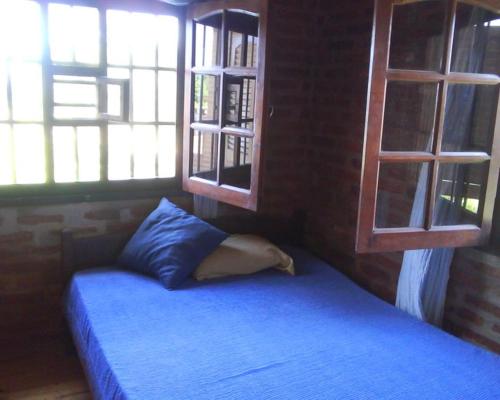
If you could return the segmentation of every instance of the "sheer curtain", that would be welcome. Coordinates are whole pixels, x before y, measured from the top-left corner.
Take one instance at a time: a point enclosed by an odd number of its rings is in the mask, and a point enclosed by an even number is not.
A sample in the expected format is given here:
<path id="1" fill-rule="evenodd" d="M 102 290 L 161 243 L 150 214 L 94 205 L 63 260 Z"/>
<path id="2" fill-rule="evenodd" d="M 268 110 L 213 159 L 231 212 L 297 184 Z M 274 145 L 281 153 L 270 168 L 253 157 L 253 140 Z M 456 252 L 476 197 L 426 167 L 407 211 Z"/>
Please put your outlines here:
<path id="1" fill-rule="evenodd" d="M 450 267 L 454 253 L 454 248 L 437 248 L 405 251 L 398 283 L 396 306 L 425 321 L 440 326 L 442 322 Z M 452 71 L 480 72 L 485 48 L 486 38 L 488 27 L 484 24 L 486 12 L 476 7 L 471 14 L 469 24 L 457 31 L 455 37 L 454 56 L 452 64 Z M 453 137 L 452 146 L 449 151 L 461 149 L 464 142 L 468 140 L 468 133 L 472 118 L 475 93 L 475 88 L 470 85 L 451 85 L 448 90 L 445 123 L 445 135 Z M 424 220 L 427 180 L 429 164 L 424 164 L 420 172 L 410 220 L 412 226 Z M 456 215 L 460 210 L 460 201 L 448 201 L 440 197 L 435 206 L 434 224 L 439 225 L 456 219 Z M 464 180 L 459 176 L 460 170 L 455 164 L 451 173 L 453 181 L 459 182 Z M 455 185 L 453 197 L 460 198 L 463 194 L 461 185 Z M 435 37 L 429 41 L 429 52 L 437 47 Z"/>

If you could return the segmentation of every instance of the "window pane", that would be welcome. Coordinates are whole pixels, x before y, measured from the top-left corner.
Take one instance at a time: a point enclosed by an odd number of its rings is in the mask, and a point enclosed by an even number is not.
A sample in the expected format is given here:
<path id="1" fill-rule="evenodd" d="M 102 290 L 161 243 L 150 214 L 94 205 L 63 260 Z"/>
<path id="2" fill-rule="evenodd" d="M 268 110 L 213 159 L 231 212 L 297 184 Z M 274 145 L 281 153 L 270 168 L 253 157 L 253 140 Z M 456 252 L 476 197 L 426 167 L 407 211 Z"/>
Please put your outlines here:
<path id="1" fill-rule="evenodd" d="M 196 66 L 203 66 L 204 62 L 204 44 L 205 26 L 199 23 L 195 23 L 194 43 L 195 51 L 195 59 L 193 63 Z"/>
<path id="2" fill-rule="evenodd" d="M 33 1 L 17 0 L 2 0 L 0 3 L 0 58 L 11 57 L 15 59 L 30 60 L 34 61 L 40 60 L 42 45 L 41 40 L 42 36 L 41 23 L 41 12 L 39 4 Z"/>
<path id="3" fill-rule="evenodd" d="M 233 11 L 228 11 L 227 16 L 226 23 L 228 31 L 227 53 L 228 63 L 231 66 L 256 67 L 257 55 L 256 49 L 257 45 L 258 27 L 259 21 L 258 16 L 246 13 Z"/>
<path id="4" fill-rule="evenodd" d="M 0 120 L 7 120 L 9 117 L 9 110 L 7 96 L 7 69 L 5 64 L 0 61 Z"/>
<path id="5" fill-rule="evenodd" d="M 247 165 L 252 163 L 253 153 L 253 138 L 241 138 L 240 141 L 240 165 Z"/>
<path id="6" fill-rule="evenodd" d="M 436 194 L 436 202 L 433 221 L 434 225 L 447 225 L 474 224 L 480 226 L 482 217 L 481 213 L 484 200 L 483 192 L 487 182 L 489 163 L 484 161 L 484 163 L 464 164 L 440 164 L 438 178 Z"/>
<path id="7" fill-rule="evenodd" d="M 97 105 L 97 88 L 95 84 L 84 84 L 64 83 L 56 82 L 53 89 L 54 103 L 62 103 L 70 105 L 73 104 L 84 104 Z"/>
<path id="8" fill-rule="evenodd" d="M 77 132 L 78 167 L 78 179 L 80 182 L 91 181 L 96 181 L 100 180 L 100 129 L 97 127 L 78 127 Z"/>
<path id="9" fill-rule="evenodd" d="M 75 128 L 71 127 L 53 127 L 53 133 L 54 161 L 54 180 L 59 183 L 66 182 L 75 182 L 77 179 L 77 160 L 75 136 Z"/>
<path id="10" fill-rule="evenodd" d="M 99 13 L 96 8 L 76 6 L 71 6 L 59 4 L 49 4 L 49 42 L 52 60 L 56 62 L 69 63 L 74 62 L 92 65 L 99 64 L 100 54 L 100 42 Z"/>
<path id="11" fill-rule="evenodd" d="M 53 127 L 54 161 L 55 166 L 54 175 L 55 182 L 73 182 L 98 181 L 100 178 L 100 131 L 98 127 L 76 127 L 76 131 L 74 127 Z"/>
<path id="12" fill-rule="evenodd" d="M 176 89 L 177 83 L 177 76 L 176 72 L 158 71 L 158 77 L 159 111 L 159 120 L 165 122 L 175 122 L 176 120 L 177 104 L 176 106 L 177 93 Z"/>
<path id="13" fill-rule="evenodd" d="M 96 78 L 92 77 L 65 75 L 55 75 L 53 88 L 54 112 L 54 118 L 59 119 L 95 119 L 97 116 L 97 85 Z"/>
<path id="14" fill-rule="evenodd" d="M 13 184 L 14 182 L 13 159 L 12 160 L 13 151 L 12 153 L 13 147 L 11 131 L 9 125 L 3 124 L 0 127 L 0 185 Z"/>
<path id="15" fill-rule="evenodd" d="M 222 14 L 218 14 L 205 18 L 195 25 L 195 61 L 194 65 L 199 66 L 209 66 L 220 65 L 221 62 L 220 35 L 222 23 Z"/>
<path id="16" fill-rule="evenodd" d="M 391 36 L 389 67 L 397 69 L 432 70 L 436 71 L 440 70 L 442 59 L 444 39 L 444 24 L 446 1 L 438 1 L 428 0 L 400 5 L 394 5 Z"/>
<path id="17" fill-rule="evenodd" d="M 214 124 L 218 124 L 219 118 L 219 90 L 220 80 L 218 76 L 196 74 L 194 81 L 194 121 Z"/>
<path id="18" fill-rule="evenodd" d="M 108 176 L 110 180 L 122 180 L 131 178 L 131 154 L 132 149 L 131 132 L 129 125 L 120 125 L 110 124 L 108 127 Z"/>
<path id="19" fill-rule="evenodd" d="M 20 124 L 14 126 L 14 139 L 16 168 L 16 182 L 21 184 L 38 183 L 44 183 L 46 179 L 45 168 L 45 146 L 43 126 L 32 124 Z"/>
<path id="20" fill-rule="evenodd" d="M 122 91 L 120 85 L 112 84 L 107 85 L 107 113 L 110 115 L 119 117 L 121 115 L 122 103 Z"/>
<path id="21" fill-rule="evenodd" d="M 132 60 L 134 65 L 141 66 L 156 66 L 156 18 L 153 14 L 137 13 L 131 13 L 131 26 L 128 27 L 133 33 L 131 37 Z"/>
<path id="22" fill-rule="evenodd" d="M 109 78 L 124 79 L 129 79 L 130 77 L 130 73 L 128 69 L 124 68 L 108 68 L 107 70 L 108 76 Z"/>
<path id="23" fill-rule="evenodd" d="M 156 152 L 157 148 L 156 131 L 156 126 L 151 126 L 137 125 L 133 127 L 133 142 L 134 164 L 134 178 L 141 179 L 156 177 Z"/>
<path id="24" fill-rule="evenodd" d="M 170 16 L 158 16 L 158 64 L 160 67 L 173 68 L 177 67 L 178 32 L 179 28 L 177 18 Z"/>
<path id="25" fill-rule="evenodd" d="M 451 69 L 458 72 L 485 73 L 500 74 L 500 15 L 494 13 L 482 8 L 462 3 L 458 3 L 456 16 Z"/>
<path id="26" fill-rule="evenodd" d="M 209 132 L 203 132 L 195 130 L 192 137 L 192 150 L 193 154 L 192 161 L 192 171 L 194 176 L 209 180 L 216 180 L 217 176 L 218 143 L 217 134 Z"/>
<path id="27" fill-rule="evenodd" d="M 54 75 L 53 77 L 55 82 L 62 82 L 75 83 L 75 80 L 77 84 L 82 83 L 96 83 L 96 78 L 91 76 L 66 75 Z"/>
<path id="28" fill-rule="evenodd" d="M 76 62 L 95 65 L 99 64 L 100 54 L 100 45 L 99 41 L 100 37 L 99 18 L 99 11 L 95 8 L 75 6 L 73 9 L 73 23 L 75 58 Z"/>
<path id="29" fill-rule="evenodd" d="M 425 220 L 425 205 L 428 182 L 429 170 L 429 163 L 381 163 L 380 167 L 376 209 L 376 227 L 381 228 L 410 227 L 422 227 Z"/>
<path id="30" fill-rule="evenodd" d="M 132 31 L 130 30 L 131 22 L 130 13 L 122 11 L 112 10 L 107 10 L 107 60 L 109 64 L 124 65 L 129 65 L 131 60 L 130 37 Z"/>
<path id="31" fill-rule="evenodd" d="M 133 70 L 132 87 L 132 92 L 133 104 L 132 113 L 134 121 L 151 122 L 155 120 L 155 72 L 147 70 Z"/>
<path id="32" fill-rule="evenodd" d="M 492 140 L 494 131 L 498 97 L 498 88 L 495 86 L 454 84 L 450 84 L 448 88 L 444 130 L 443 136 L 442 151 L 454 152 L 455 151 L 481 151 L 491 153 Z"/>
<path id="33" fill-rule="evenodd" d="M 71 7 L 67 5 L 57 4 L 49 4 L 49 40 L 51 56 L 52 60 L 58 62 L 64 62 L 69 63 L 73 61 L 73 44 L 71 35 L 69 33 L 72 17 Z"/>
<path id="34" fill-rule="evenodd" d="M 247 58 L 246 65 L 249 67 L 257 67 L 258 57 L 258 37 L 253 36 L 249 36 L 248 39 L 248 43 Z"/>
<path id="35" fill-rule="evenodd" d="M 243 59 L 243 34 L 238 32 L 234 32 L 230 31 L 228 34 L 228 64 L 231 66 L 244 66 Z"/>
<path id="36" fill-rule="evenodd" d="M 54 109 L 54 118 L 57 119 L 70 119 L 68 120 L 75 119 L 97 119 L 97 107 L 82 107 L 60 106 L 55 106 Z"/>
<path id="37" fill-rule="evenodd" d="M 42 75 L 41 65 L 33 63 L 21 63 L 17 64 L 13 64 L 11 69 L 12 89 L 13 113 L 14 120 L 25 121 L 41 121 L 43 117 Z"/>
<path id="38" fill-rule="evenodd" d="M 220 45 L 220 26 L 211 27 L 213 26 L 206 26 L 205 31 L 205 40 L 203 65 L 208 66 L 219 65 L 221 64 L 220 57 L 221 52 Z"/>
<path id="39" fill-rule="evenodd" d="M 251 179 L 251 169 L 253 138 L 242 138 L 230 135 L 223 135 L 224 139 L 224 168 L 221 175 L 221 183 L 245 189 L 250 189 Z"/>
<path id="40" fill-rule="evenodd" d="M 382 144 L 382 150 L 389 151 L 430 151 L 432 147 L 432 139 L 434 128 L 437 94 L 437 84 L 429 83 L 389 82 L 387 86 L 386 103 L 385 107 Z"/>
<path id="41" fill-rule="evenodd" d="M 255 79 L 231 76 L 227 76 L 226 95 L 226 100 L 227 100 L 225 116 L 225 125 L 234 126 L 244 128 L 253 129 L 255 97 L 255 90 L 256 88 Z"/>
<path id="42" fill-rule="evenodd" d="M 158 155 L 159 177 L 162 178 L 174 177 L 176 169 L 176 127 L 172 125 L 173 126 L 158 126 Z"/>

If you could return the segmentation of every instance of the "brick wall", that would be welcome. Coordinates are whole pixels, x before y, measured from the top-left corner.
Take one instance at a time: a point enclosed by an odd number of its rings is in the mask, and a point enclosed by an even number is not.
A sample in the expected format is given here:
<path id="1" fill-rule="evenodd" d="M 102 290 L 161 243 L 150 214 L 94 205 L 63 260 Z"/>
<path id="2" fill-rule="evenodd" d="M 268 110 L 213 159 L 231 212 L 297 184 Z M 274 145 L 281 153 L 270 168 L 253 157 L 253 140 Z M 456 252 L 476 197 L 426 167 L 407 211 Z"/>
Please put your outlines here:
<path id="1" fill-rule="evenodd" d="M 458 249 L 451 270 L 445 313 L 444 329 L 458 336 L 494 351 L 500 354 L 500 256 L 486 253 L 473 249 Z"/>
<path id="2" fill-rule="evenodd" d="M 290 215 L 296 210 L 305 208 L 308 177 L 308 142 L 312 127 L 312 102 L 314 70 L 311 66 L 311 60 L 315 52 L 315 36 L 317 29 L 313 12 L 317 9 L 318 1 L 286 0 L 271 0 L 269 12 L 269 34 L 268 43 L 269 49 L 268 68 L 270 77 L 269 88 L 269 103 L 272 108 L 272 117 L 269 121 L 263 146 L 264 152 L 260 198 L 260 213 L 285 216 Z"/>
<path id="3" fill-rule="evenodd" d="M 57 334 L 61 332 L 62 326 L 61 307 L 63 290 L 66 283 L 61 268 L 61 231 L 66 228 L 72 229 L 80 235 L 90 235 L 123 231 L 133 232 L 144 218 L 157 204 L 160 199 L 147 199 L 143 200 L 116 201 L 70 204 L 37 207 L 33 206 L 0 208 L 0 342 L 21 336 L 26 337 Z M 191 209 L 190 197 L 179 197 L 171 199 L 186 209 Z"/>
<path id="4" fill-rule="evenodd" d="M 354 243 L 353 239 L 355 235 L 363 143 L 373 10 L 373 5 L 371 1 L 358 2 L 354 3 L 346 0 L 331 2 L 325 0 L 321 2 L 321 11 L 318 16 L 319 31 L 317 41 L 318 48 L 313 62 L 316 66 L 314 98 L 313 103 L 315 124 L 310 132 L 310 192 L 308 207 L 307 242 L 310 247 L 332 261 L 346 272 L 352 272 L 353 266 Z"/>

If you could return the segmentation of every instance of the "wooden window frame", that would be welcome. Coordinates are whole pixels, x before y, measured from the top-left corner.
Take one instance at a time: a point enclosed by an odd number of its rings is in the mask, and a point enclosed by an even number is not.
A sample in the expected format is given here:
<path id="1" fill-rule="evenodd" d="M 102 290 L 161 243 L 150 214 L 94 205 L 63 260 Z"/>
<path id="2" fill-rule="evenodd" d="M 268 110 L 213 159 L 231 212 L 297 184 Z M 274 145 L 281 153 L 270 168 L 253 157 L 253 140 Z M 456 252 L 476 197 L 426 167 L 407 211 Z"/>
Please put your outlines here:
<path id="1" fill-rule="evenodd" d="M 266 68 L 267 4 L 268 0 L 215 0 L 189 6 L 186 18 L 186 57 L 185 80 L 185 104 L 183 150 L 183 189 L 189 192 L 205 196 L 226 203 L 255 211 L 258 207 L 258 197 L 261 169 L 261 161 L 262 133 L 265 129 L 266 119 L 264 115 L 266 108 Z M 259 15 L 259 25 L 258 66 L 254 68 L 250 67 L 228 66 L 226 16 L 228 11 L 244 11 Z M 254 116 L 254 132 L 241 128 L 224 126 L 224 119 L 226 92 L 226 75 L 254 77 L 256 81 L 256 86 Z M 224 167 L 224 143 L 222 139 L 225 134 L 238 138 L 243 137 L 251 137 L 253 141 L 253 148 L 250 189 L 245 189 L 221 183 L 221 172 Z M 222 13 L 221 46 L 222 58 L 220 66 L 203 67 L 195 66 L 195 53 L 194 36 L 195 22 L 216 13 Z M 194 82 L 194 75 L 199 74 L 219 75 L 220 89 L 219 120 L 217 125 L 213 125 L 195 122 L 193 116 Z M 191 130 L 215 133 L 218 141 L 217 176 L 215 182 L 193 176 L 191 167 L 192 149 Z"/>
<path id="2" fill-rule="evenodd" d="M 40 63 L 42 67 L 43 103 L 43 122 L 36 122 L 44 126 L 46 173 L 46 182 L 38 184 L 16 184 L 0 186 L 0 205 L 50 203 L 59 203 L 67 201 L 86 201 L 121 198 L 129 198 L 144 197 L 137 192 L 142 191 L 144 196 L 172 194 L 180 194 L 182 163 L 182 127 L 184 99 L 184 73 L 183 69 L 185 53 L 185 7 L 180 7 L 153 0 L 129 0 L 125 1 L 115 0 L 32 0 L 40 4 L 42 19 L 42 57 Z M 108 67 L 105 41 L 106 13 L 108 9 L 136 12 L 141 12 L 173 16 L 177 18 L 179 26 L 177 60 L 177 93 L 176 102 L 177 106 L 175 130 L 176 144 L 175 177 L 166 178 L 130 179 L 113 181 L 107 180 L 107 122 L 113 119 L 105 117 L 94 120 L 56 120 L 51 113 L 53 107 L 52 84 L 52 74 L 91 76 L 99 79 L 106 76 Z M 50 56 L 48 26 L 48 4 L 94 7 L 100 12 L 100 64 L 96 66 L 62 65 L 53 62 Z M 54 164 L 52 150 L 52 126 L 77 126 L 97 126 L 101 128 L 101 176 L 99 181 L 87 182 L 55 183 L 54 178 Z M 98 96 L 102 96 L 103 91 L 99 89 Z M 142 125 L 148 125 L 148 123 L 136 123 Z M 164 71 L 170 68 L 159 68 Z M 167 122 L 162 125 L 173 125 Z M 103 104 L 103 98 L 98 101 Z M 125 109 L 124 115 L 129 112 Z"/>
<path id="3" fill-rule="evenodd" d="M 499 85 L 500 79 L 499 75 L 450 72 L 457 0 L 448 0 L 447 5 L 442 68 L 440 72 L 390 69 L 389 65 L 391 24 L 394 5 L 417 2 L 421 0 L 376 0 L 371 50 L 371 58 L 361 184 L 356 243 L 356 252 L 362 253 L 404 250 L 422 248 L 474 246 L 486 243 L 491 232 L 500 163 L 500 101 L 498 101 L 491 155 L 479 152 L 448 153 L 440 151 L 443 135 L 446 94 L 449 83 Z M 387 83 L 391 81 L 407 81 L 421 83 L 438 83 L 436 118 L 432 150 L 428 152 L 390 152 L 381 150 L 384 111 Z M 423 228 L 404 227 L 400 228 L 376 228 L 375 222 L 379 169 L 381 161 L 386 162 L 427 162 L 431 164 L 429 184 L 427 192 L 425 221 Z M 474 225 L 434 226 L 432 222 L 437 182 L 438 166 L 440 161 L 460 163 L 490 161 L 489 172 L 486 187 L 481 228 Z M 497 13 L 500 11 L 500 0 L 476 1 L 462 1 L 462 2 L 487 8 Z"/>

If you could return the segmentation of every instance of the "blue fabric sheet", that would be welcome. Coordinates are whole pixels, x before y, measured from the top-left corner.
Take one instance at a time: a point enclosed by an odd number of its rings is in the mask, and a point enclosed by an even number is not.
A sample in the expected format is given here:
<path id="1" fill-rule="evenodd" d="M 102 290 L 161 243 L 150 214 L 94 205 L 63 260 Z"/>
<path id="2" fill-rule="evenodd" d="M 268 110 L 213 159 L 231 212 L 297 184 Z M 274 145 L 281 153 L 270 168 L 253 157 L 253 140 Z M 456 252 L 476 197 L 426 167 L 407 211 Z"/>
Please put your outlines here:
<path id="1" fill-rule="evenodd" d="M 272 270 L 251 276 L 196 283 L 192 281 L 177 291 L 166 291 L 156 279 L 112 268 L 90 270 L 77 274 L 71 283 L 66 306 L 69 323 L 96 399 L 179 400 L 312 400 L 414 399 L 445 400 L 500 399 L 500 357 L 455 338 L 398 310 L 364 291 L 325 263 L 298 249 L 287 249 L 295 260 L 298 276 L 292 277 Z"/>

